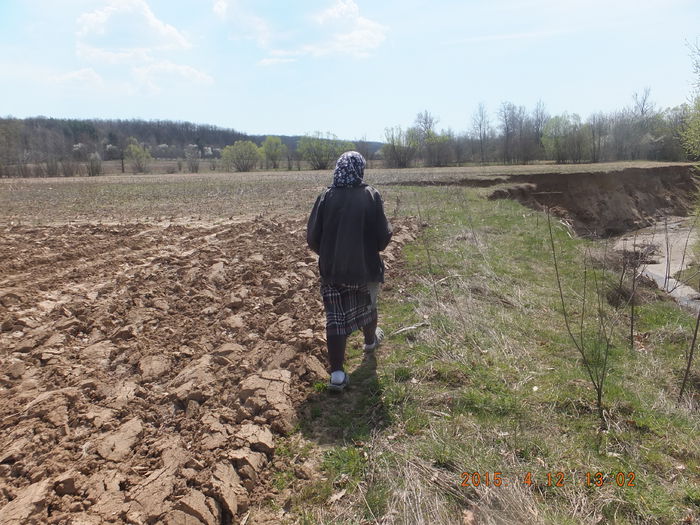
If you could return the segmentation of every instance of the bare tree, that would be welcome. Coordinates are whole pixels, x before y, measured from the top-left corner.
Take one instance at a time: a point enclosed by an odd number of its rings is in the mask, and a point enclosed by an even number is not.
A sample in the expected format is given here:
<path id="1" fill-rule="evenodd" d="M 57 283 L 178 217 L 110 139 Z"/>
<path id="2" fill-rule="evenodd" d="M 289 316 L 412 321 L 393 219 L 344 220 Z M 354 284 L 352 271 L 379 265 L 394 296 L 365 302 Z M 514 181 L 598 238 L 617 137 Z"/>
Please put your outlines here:
<path id="1" fill-rule="evenodd" d="M 435 159 L 436 155 L 435 149 L 436 145 L 435 137 L 437 136 L 436 127 L 439 120 L 426 110 L 417 114 L 413 128 L 419 144 L 419 153 L 423 160 L 424 165 L 431 166 L 436 165 Z"/>
<path id="2" fill-rule="evenodd" d="M 634 111 L 637 116 L 644 118 L 648 113 L 653 112 L 654 106 L 650 99 L 650 87 L 645 87 L 642 93 L 635 92 L 633 95 L 634 105 Z"/>
<path id="3" fill-rule="evenodd" d="M 460 166 L 466 161 L 467 155 L 469 138 L 468 138 L 467 134 L 454 134 L 451 130 L 448 132 L 452 143 L 452 150 L 454 155 L 454 159 L 456 163 Z"/>
<path id="4" fill-rule="evenodd" d="M 439 133 L 434 133 L 429 136 L 426 141 L 426 147 L 427 151 L 426 160 L 426 165 L 430 166 L 443 167 L 447 166 L 452 163 L 454 158 L 455 138 L 454 134 L 451 129 L 443 130 Z"/>
<path id="5" fill-rule="evenodd" d="M 488 114 L 484 103 L 480 102 L 472 117 L 472 127 L 474 134 L 478 140 L 480 161 L 483 164 L 486 160 L 486 144 L 490 130 L 490 124 Z"/>
<path id="6" fill-rule="evenodd" d="M 418 141 L 415 130 L 411 128 L 405 132 L 399 125 L 395 127 L 385 129 L 385 143 L 382 148 L 382 152 L 386 167 L 397 168 L 406 168 L 410 166 L 416 155 L 418 147 Z"/>
<path id="7" fill-rule="evenodd" d="M 570 116 L 570 131 L 567 142 L 568 155 L 571 161 L 575 163 L 581 163 L 585 159 L 586 153 L 585 147 L 586 145 L 584 127 L 582 123 L 581 118 L 577 113 Z"/>
<path id="8" fill-rule="evenodd" d="M 538 158 L 541 158 L 544 152 L 544 145 L 542 140 L 544 132 L 544 127 L 549 117 L 544 102 L 539 99 L 532 113 L 532 122 L 538 154 Z"/>
<path id="9" fill-rule="evenodd" d="M 500 107 L 498 113 L 499 120 L 502 134 L 503 146 L 502 158 L 504 164 L 510 163 L 513 159 L 512 146 L 515 127 L 515 114 L 516 110 L 515 105 L 510 102 L 503 102 Z"/>
<path id="10" fill-rule="evenodd" d="M 608 133 L 606 132 L 607 124 L 607 119 L 603 113 L 598 113 L 590 116 L 587 121 L 588 131 L 590 135 L 590 142 L 591 162 L 597 163 L 601 160 L 603 141 L 604 136 Z"/>
<path id="11" fill-rule="evenodd" d="M 419 133 L 419 137 L 422 139 L 435 132 L 435 127 L 439 120 L 436 118 L 426 110 L 423 112 L 417 114 L 414 124 Z"/>
<path id="12" fill-rule="evenodd" d="M 367 141 L 366 136 L 364 136 L 360 139 L 355 141 L 356 151 L 360 153 L 366 160 L 369 165 L 373 155 L 371 143 Z"/>
<path id="13" fill-rule="evenodd" d="M 519 106 L 513 110 L 514 142 L 514 161 L 527 164 L 537 156 L 537 143 L 535 135 L 533 123 L 524 106 Z"/>
<path id="14" fill-rule="evenodd" d="M 185 147 L 185 157 L 187 161 L 188 169 L 191 173 L 198 173 L 199 169 L 200 159 L 200 151 L 199 147 L 195 144 L 190 144 Z"/>

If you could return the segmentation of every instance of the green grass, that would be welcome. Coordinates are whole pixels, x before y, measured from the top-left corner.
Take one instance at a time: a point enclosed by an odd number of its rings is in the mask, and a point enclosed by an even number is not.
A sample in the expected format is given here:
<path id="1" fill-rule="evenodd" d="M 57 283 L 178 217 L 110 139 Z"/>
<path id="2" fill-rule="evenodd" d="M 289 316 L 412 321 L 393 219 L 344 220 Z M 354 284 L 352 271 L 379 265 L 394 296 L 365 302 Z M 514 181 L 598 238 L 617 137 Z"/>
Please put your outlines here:
<path id="1" fill-rule="evenodd" d="M 356 447 L 347 446 L 349 447 L 339 447 L 329 450 L 324 456 L 322 464 L 323 470 L 329 473 L 336 480 L 342 477 L 352 480 L 359 480 L 363 473 L 366 460 L 361 450 Z"/>
<path id="2" fill-rule="evenodd" d="M 685 351 L 694 320 L 669 301 L 653 299 L 637 308 L 637 347 L 629 349 L 629 311 L 602 305 L 607 316 L 616 320 L 603 399 L 607 428 L 601 429 L 594 392 L 576 349 L 565 330 L 552 262 L 546 216 L 510 201 L 488 201 L 481 190 L 452 188 L 391 189 L 385 200 L 400 196 L 406 214 L 419 215 L 427 225 L 420 238 L 404 249 L 405 266 L 400 279 L 389 271 L 390 290 L 384 293 L 379 310 L 386 333 L 425 321 L 430 325 L 389 338 L 380 351 L 377 366 L 366 374 L 358 351 L 350 352 L 350 367 L 357 366 L 359 377 L 353 397 L 335 402 L 332 411 L 321 398 L 315 401 L 335 434 L 325 465 L 329 473 L 346 472 L 357 482 L 355 493 L 342 513 L 347 522 L 378 519 L 390 512 L 401 522 L 457 523 L 465 506 L 475 506 L 477 517 L 539 523 L 675 523 L 699 513 L 700 455 L 698 412 L 676 402 Z M 587 249 L 601 251 L 602 244 L 570 237 L 564 225 L 554 222 L 554 237 L 567 309 L 578 325 L 582 295 L 583 255 Z M 518 482 L 508 487 L 460 487 L 461 472 L 499 472 L 515 481 L 530 471 L 535 482 L 530 488 Z M 636 487 L 586 486 L 585 472 L 634 474 Z M 601 286 L 612 286 L 616 276 L 588 268 L 589 300 L 594 270 Z M 547 487 L 547 473 L 566 472 L 566 486 Z M 595 309 L 587 305 L 587 339 L 596 328 Z M 691 395 L 696 408 L 699 394 L 696 388 Z M 360 447 L 368 456 L 360 462 Z M 305 435 L 315 434 L 311 424 Z"/>

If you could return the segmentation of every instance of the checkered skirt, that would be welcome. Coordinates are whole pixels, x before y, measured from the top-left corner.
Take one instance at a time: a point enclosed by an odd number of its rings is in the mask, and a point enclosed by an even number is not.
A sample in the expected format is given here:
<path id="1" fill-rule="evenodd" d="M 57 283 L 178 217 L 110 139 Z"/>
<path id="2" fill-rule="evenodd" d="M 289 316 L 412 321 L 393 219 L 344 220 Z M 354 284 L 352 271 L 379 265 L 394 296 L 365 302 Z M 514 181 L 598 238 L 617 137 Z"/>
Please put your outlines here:
<path id="1" fill-rule="evenodd" d="M 321 290 L 326 316 L 326 327 L 328 335 L 348 335 L 354 331 L 362 328 L 376 319 L 377 311 L 367 284 L 352 285 L 336 284 L 321 284 Z"/>

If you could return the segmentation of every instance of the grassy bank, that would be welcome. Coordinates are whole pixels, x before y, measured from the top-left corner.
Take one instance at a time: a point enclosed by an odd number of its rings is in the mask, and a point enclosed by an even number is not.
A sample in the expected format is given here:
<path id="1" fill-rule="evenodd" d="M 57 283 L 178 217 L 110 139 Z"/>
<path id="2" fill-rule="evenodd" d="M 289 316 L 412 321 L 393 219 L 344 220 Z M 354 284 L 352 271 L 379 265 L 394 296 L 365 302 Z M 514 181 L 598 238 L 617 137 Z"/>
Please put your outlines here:
<path id="1" fill-rule="evenodd" d="M 284 505 L 281 515 L 305 523 L 678 523 L 700 517 L 700 451 L 698 406 L 700 377 L 696 364 L 689 396 L 677 401 L 686 350 L 692 336 L 693 318 L 649 289 L 637 309 L 634 349 L 629 344 L 629 309 L 607 305 L 583 311 L 585 340 L 594 340 L 599 316 L 614 323 L 603 395 L 603 420 L 599 417 L 595 392 L 580 355 L 566 331 L 553 264 L 546 216 L 511 201 L 487 201 L 480 190 L 449 187 L 384 190 L 387 203 L 400 200 L 400 212 L 418 217 L 424 226 L 420 238 L 406 249 L 403 267 L 390 269 L 379 312 L 384 328 L 391 335 L 373 358 L 361 355 L 359 334 L 352 339 L 349 357 L 352 389 L 339 397 L 315 392 L 302 409 L 304 419 L 297 433 L 286 439 L 288 470 L 306 462 L 319 465 L 324 476 L 304 482 L 282 468 L 275 487 L 283 497 L 270 505 Z M 554 222 L 553 231 L 564 295 L 575 333 L 580 325 L 584 280 L 583 255 L 590 253 L 586 282 L 591 301 L 594 278 L 604 295 L 618 279 L 606 257 L 606 245 L 572 238 L 564 224 Z"/>

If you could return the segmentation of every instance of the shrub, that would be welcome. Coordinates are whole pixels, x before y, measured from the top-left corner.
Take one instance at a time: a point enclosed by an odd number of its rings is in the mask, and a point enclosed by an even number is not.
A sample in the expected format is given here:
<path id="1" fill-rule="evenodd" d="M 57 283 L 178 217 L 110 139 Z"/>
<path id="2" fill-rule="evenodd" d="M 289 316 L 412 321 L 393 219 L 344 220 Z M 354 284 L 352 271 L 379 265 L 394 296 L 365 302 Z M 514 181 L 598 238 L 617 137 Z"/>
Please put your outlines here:
<path id="1" fill-rule="evenodd" d="M 227 171 L 233 171 L 234 169 L 241 172 L 252 171 L 260 159 L 260 154 L 258 146 L 251 141 L 237 141 L 232 145 L 226 146 L 222 152 L 222 163 Z"/>
<path id="2" fill-rule="evenodd" d="M 150 152 L 144 147 L 140 145 L 132 138 L 125 151 L 125 158 L 128 159 L 131 164 L 134 173 L 144 173 L 148 172 L 149 165 L 152 158 Z"/>
<path id="3" fill-rule="evenodd" d="M 344 152 L 355 148 L 353 143 L 339 140 L 336 136 L 329 133 L 324 136 L 319 131 L 311 136 L 305 136 L 300 139 L 298 145 L 298 151 L 302 158 L 309 162 L 311 169 L 318 170 L 327 169 L 331 167 L 336 159 Z"/>

